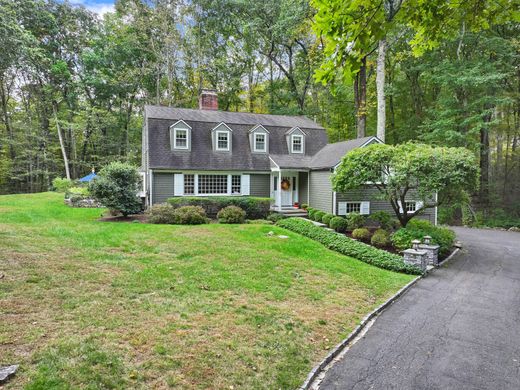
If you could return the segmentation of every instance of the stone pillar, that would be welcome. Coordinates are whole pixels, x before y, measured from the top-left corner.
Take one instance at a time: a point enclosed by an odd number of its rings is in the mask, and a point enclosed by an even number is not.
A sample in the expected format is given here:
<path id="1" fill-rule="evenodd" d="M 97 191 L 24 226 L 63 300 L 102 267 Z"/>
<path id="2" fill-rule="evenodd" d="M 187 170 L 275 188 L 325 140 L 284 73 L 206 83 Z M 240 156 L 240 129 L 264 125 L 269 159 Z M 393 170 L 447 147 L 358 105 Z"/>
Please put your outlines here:
<path id="1" fill-rule="evenodd" d="M 415 265 L 419 267 L 423 271 L 425 271 L 427 266 L 427 251 L 419 249 L 420 240 L 412 240 L 413 248 L 403 251 L 404 258 L 404 262 L 407 264 Z"/>
<path id="2" fill-rule="evenodd" d="M 427 252 L 427 263 L 430 265 L 436 266 L 437 267 L 439 263 L 438 258 L 439 250 L 440 246 L 432 244 L 431 241 L 432 238 L 429 236 L 424 236 L 423 241 L 423 243 L 418 245 L 418 250 L 423 250 Z"/>

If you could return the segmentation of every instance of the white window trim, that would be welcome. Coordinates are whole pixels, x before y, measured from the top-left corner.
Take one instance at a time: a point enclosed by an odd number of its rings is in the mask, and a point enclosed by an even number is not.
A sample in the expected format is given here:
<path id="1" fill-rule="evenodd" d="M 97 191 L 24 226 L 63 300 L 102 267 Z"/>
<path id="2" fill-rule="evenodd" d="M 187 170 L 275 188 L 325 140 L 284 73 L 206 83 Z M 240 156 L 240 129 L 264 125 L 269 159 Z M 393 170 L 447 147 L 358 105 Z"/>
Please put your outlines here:
<path id="1" fill-rule="evenodd" d="M 304 136 L 300 134 L 292 134 L 291 137 L 291 153 L 296 154 L 303 154 L 304 152 Z M 301 141 L 301 150 L 299 151 L 295 151 L 294 148 L 294 140 L 295 138 L 299 138 Z"/>
<path id="2" fill-rule="evenodd" d="M 230 132 L 226 130 L 217 130 L 215 133 L 215 147 L 216 151 L 229 151 L 230 149 Z M 225 148 L 219 148 L 219 134 L 226 134 L 227 138 L 227 147 Z"/>
<path id="3" fill-rule="evenodd" d="M 266 152 L 267 148 L 267 134 L 258 132 L 254 133 L 253 134 L 254 140 L 253 138 L 254 144 L 254 152 Z M 258 149 L 257 146 L 257 141 L 256 137 L 259 135 L 260 135 L 264 137 L 264 142 L 263 140 L 264 146 L 264 148 L 262 149 Z"/>
<path id="4" fill-rule="evenodd" d="M 340 201 L 339 203 L 338 201 L 337 214 L 334 215 L 348 215 L 354 212 L 356 212 L 360 214 L 361 215 L 369 215 L 370 213 L 370 202 L 368 201 Z M 349 204 L 355 204 L 359 205 L 359 212 L 355 211 L 347 212 L 347 209 Z M 363 208 L 364 204 L 368 210 L 367 212 L 363 213 L 364 207 Z M 340 213 L 340 209 L 343 209 L 344 206 L 345 214 Z"/>
<path id="5" fill-rule="evenodd" d="M 174 126 L 174 149 L 187 150 L 189 149 L 189 129 L 181 128 L 175 128 Z M 186 146 L 182 147 L 177 145 L 177 132 L 180 131 L 184 131 L 186 134 Z"/>
<path id="6" fill-rule="evenodd" d="M 411 210 L 406 210 L 407 214 L 412 214 L 416 212 L 417 212 L 417 210 L 423 207 L 423 203 L 422 201 L 406 200 L 404 205 L 400 202 L 402 201 L 398 201 L 399 209 L 400 212 L 404 212 L 406 207 L 406 203 L 414 203 L 415 205 L 415 207 L 413 211 Z"/>
<path id="7" fill-rule="evenodd" d="M 182 178 L 182 193 L 184 190 L 184 175 L 194 175 L 194 193 L 185 196 L 198 196 L 202 197 L 221 196 L 248 196 L 250 191 L 248 179 L 243 176 L 249 176 L 249 174 L 244 174 L 239 172 L 229 173 L 228 172 L 222 173 L 193 172 L 187 172 L 185 173 L 179 174 Z M 213 194 L 199 193 L 198 183 L 199 181 L 199 175 L 216 175 L 227 176 L 227 192 L 225 193 Z M 240 193 L 232 193 L 232 176 L 240 176 Z M 184 193 L 175 195 L 176 196 L 184 196 Z M 180 181 L 180 178 L 175 180 Z"/>

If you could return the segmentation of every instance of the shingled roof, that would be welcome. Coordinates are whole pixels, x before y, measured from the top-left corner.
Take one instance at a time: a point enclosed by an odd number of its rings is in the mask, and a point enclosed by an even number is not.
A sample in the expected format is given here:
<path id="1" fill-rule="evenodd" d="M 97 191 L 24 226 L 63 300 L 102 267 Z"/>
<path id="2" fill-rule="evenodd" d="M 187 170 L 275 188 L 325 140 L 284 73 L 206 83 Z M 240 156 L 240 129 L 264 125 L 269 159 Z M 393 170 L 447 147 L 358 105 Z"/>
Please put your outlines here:
<path id="1" fill-rule="evenodd" d="M 312 169 L 330 168 L 336 166 L 347 153 L 352 150 L 373 142 L 382 142 L 376 137 L 370 136 L 346 141 L 329 144 L 326 145 L 314 155 L 308 167 Z"/>

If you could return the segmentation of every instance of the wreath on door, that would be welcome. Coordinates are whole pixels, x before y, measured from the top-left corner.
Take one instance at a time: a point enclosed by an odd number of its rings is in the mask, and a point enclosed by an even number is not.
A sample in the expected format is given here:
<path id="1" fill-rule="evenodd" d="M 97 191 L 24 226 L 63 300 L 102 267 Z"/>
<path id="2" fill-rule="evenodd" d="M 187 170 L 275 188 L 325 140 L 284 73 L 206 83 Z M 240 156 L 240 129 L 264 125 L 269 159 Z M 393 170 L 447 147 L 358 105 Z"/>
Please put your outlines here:
<path id="1" fill-rule="evenodd" d="M 282 190 L 286 190 L 285 191 L 289 190 L 291 185 L 289 180 L 285 179 L 284 178 L 281 182 L 281 186 Z"/>

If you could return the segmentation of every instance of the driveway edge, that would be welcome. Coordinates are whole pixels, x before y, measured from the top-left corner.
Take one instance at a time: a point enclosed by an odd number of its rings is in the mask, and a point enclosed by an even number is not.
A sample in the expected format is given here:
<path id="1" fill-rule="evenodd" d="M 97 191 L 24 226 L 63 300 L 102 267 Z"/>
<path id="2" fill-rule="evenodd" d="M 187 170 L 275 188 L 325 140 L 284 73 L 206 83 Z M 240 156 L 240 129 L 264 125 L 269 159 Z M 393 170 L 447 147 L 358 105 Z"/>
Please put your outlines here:
<path id="1" fill-rule="evenodd" d="M 412 280 L 386 301 L 379 306 L 363 318 L 359 325 L 343 340 L 331 350 L 331 352 L 318 364 L 311 370 L 304 383 L 299 388 L 299 390 L 310 390 L 315 381 L 324 369 L 358 336 L 371 321 L 375 317 L 378 315 L 405 293 L 422 278 L 437 268 L 433 268 L 418 276 Z M 439 267 L 441 267 L 453 258 L 461 250 L 458 246 L 448 257 L 439 264 Z"/>

